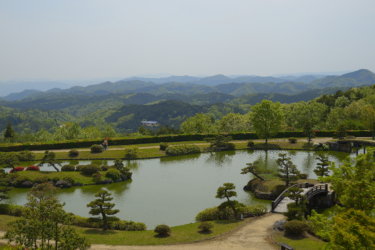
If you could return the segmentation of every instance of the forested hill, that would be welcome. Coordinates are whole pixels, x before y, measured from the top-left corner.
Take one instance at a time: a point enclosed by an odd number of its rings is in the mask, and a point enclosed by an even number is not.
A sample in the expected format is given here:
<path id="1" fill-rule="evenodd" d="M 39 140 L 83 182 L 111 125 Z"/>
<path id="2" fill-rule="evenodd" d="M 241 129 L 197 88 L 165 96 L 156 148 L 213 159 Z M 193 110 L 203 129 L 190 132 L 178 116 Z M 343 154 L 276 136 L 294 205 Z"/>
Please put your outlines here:
<path id="1" fill-rule="evenodd" d="M 0 132 L 8 122 L 12 123 L 17 131 L 36 131 L 42 128 L 50 130 L 68 121 L 75 122 L 83 126 L 113 126 L 117 131 L 124 132 L 137 131 L 142 120 L 156 120 L 162 125 L 178 129 L 183 120 L 198 113 L 207 113 L 215 119 L 219 119 L 229 113 L 245 114 L 250 111 L 251 106 L 265 99 L 286 104 L 303 101 L 308 101 L 323 95 L 333 94 L 339 91 L 344 91 L 353 86 L 369 85 L 375 82 L 375 75 L 367 70 L 361 70 L 340 76 L 331 76 L 313 80 L 309 83 L 287 81 L 275 83 L 227 83 L 215 85 L 211 85 L 212 78 L 204 79 L 206 85 L 197 84 L 203 79 L 195 79 L 195 83 L 159 83 L 147 82 L 137 79 L 132 79 L 114 83 L 110 82 L 84 87 L 76 87 L 65 90 L 56 89 L 45 92 L 28 91 L 23 93 L 24 98 L 30 92 L 31 96 L 18 100 L 15 94 L 11 96 L 13 100 L 0 100 Z M 224 82 L 225 76 L 217 76 L 213 78 Z M 184 77 L 191 80 L 192 78 Z"/>

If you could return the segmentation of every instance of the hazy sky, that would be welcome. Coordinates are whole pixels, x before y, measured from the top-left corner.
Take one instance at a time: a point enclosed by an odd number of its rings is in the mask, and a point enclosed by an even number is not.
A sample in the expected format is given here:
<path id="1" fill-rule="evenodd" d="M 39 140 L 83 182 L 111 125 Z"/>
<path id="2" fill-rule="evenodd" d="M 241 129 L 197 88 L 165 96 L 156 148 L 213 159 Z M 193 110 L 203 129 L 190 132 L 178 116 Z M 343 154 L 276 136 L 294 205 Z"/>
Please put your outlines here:
<path id="1" fill-rule="evenodd" d="M 365 68 L 375 71 L 375 0 L 369 0 L 115 0 L 0 0 L 0 80 L 27 79 L 80 79 L 114 77 L 124 77 L 138 75 L 167 73 L 176 75 L 251 74 L 266 75 L 303 72 L 319 72 L 346 71 Z"/>

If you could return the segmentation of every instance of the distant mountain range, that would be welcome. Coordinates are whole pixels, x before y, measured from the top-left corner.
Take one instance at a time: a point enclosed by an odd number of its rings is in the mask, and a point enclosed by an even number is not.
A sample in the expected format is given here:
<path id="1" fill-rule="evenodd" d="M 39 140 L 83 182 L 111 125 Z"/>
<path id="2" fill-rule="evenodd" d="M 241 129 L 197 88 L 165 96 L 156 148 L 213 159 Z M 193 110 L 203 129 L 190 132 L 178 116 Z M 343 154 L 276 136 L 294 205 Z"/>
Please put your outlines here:
<path id="1" fill-rule="evenodd" d="M 251 76 L 230 77 L 219 75 L 203 78 L 188 76 L 175 76 L 163 78 L 135 78 L 112 82 L 105 82 L 84 87 L 78 86 L 65 89 L 56 88 L 45 91 L 29 90 L 10 94 L 0 100 L 0 110 L 7 111 L 0 121 L 4 122 L 11 121 L 21 126 L 26 118 L 21 113 L 38 114 L 33 121 L 35 128 L 48 127 L 38 117 L 49 117 L 51 124 L 72 119 L 84 125 L 93 125 L 99 122 L 110 123 L 119 129 L 125 131 L 134 131 L 143 119 L 150 119 L 157 120 L 161 123 L 176 127 L 186 118 L 200 112 L 209 112 L 218 116 L 231 112 L 243 113 L 248 111 L 248 106 L 259 102 L 264 99 L 286 103 L 311 100 L 324 94 L 330 94 L 340 90 L 345 90 L 350 88 L 375 84 L 375 74 L 368 70 L 363 69 L 338 76 L 315 77 L 311 76 L 287 77 L 280 78 Z"/>

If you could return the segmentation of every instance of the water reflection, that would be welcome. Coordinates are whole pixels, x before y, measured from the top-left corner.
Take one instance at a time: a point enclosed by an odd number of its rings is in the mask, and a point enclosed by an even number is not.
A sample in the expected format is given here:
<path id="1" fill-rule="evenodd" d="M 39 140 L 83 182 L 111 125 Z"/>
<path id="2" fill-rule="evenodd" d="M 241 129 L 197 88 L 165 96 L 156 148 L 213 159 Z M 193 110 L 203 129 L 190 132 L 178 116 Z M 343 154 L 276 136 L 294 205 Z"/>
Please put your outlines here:
<path id="1" fill-rule="evenodd" d="M 232 162 L 232 158 L 235 154 L 235 151 L 225 151 L 223 152 L 212 152 L 208 153 L 208 156 L 206 162 L 209 163 L 213 163 L 217 166 L 221 167 Z"/>

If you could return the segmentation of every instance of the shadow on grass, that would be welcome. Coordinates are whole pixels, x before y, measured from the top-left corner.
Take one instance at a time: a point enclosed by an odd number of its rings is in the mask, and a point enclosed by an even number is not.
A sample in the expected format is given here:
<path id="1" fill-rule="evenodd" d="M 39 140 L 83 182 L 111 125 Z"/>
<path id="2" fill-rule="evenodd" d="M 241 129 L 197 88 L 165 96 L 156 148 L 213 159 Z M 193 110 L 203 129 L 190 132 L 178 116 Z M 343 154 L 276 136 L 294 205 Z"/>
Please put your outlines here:
<path id="1" fill-rule="evenodd" d="M 280 146 L 276 144 L 272 144 L 268 143 L 268 144 L 263 143 L 261 144 L 256 144 L 252 147 L 251 148 L 251 149 L 260 150 L 273 150 L 277 149 L 278 150 L 282 148 Z"/>
<path id="2" fill-rule="evenodd" d="M 204 231 L 200 230 L 202 231 L 198 231 L 198 233 L 207 235 L 212 233 L 212 230 L 206 231 Z"/>
<path id="3" fill-rule="evenodd" d="M 241 220 L 216 220 L 215 223 L 220 224 L 230 224 L 239 222 Z"/>
<path id="4" fill-rule="evenodd" d="M 170 237 L 170 234 L 164 235 L 155 234 L 154 237 L 157 238 L 162 238 L 160 239 Z"/>
<path id="5" fill-rule="evenodd" d="M 100 229 L 88 229 L 84 231 L 85 234 L 89 234 L 96 235 L 94 234 L 101 235 L 111 235 L 116 234 L 116 232 L 114 231 L 109 230 L 105 231 L 104 231 Z"/>
<path id="6" fill-rule="evenodd" d="M 288 239 L 293 240 L 302 240 L 307 238 L 309 238 L 304 235 L 305 234 L 301 235 L 295 235 L 284 233 L 283 236 Z"/>

